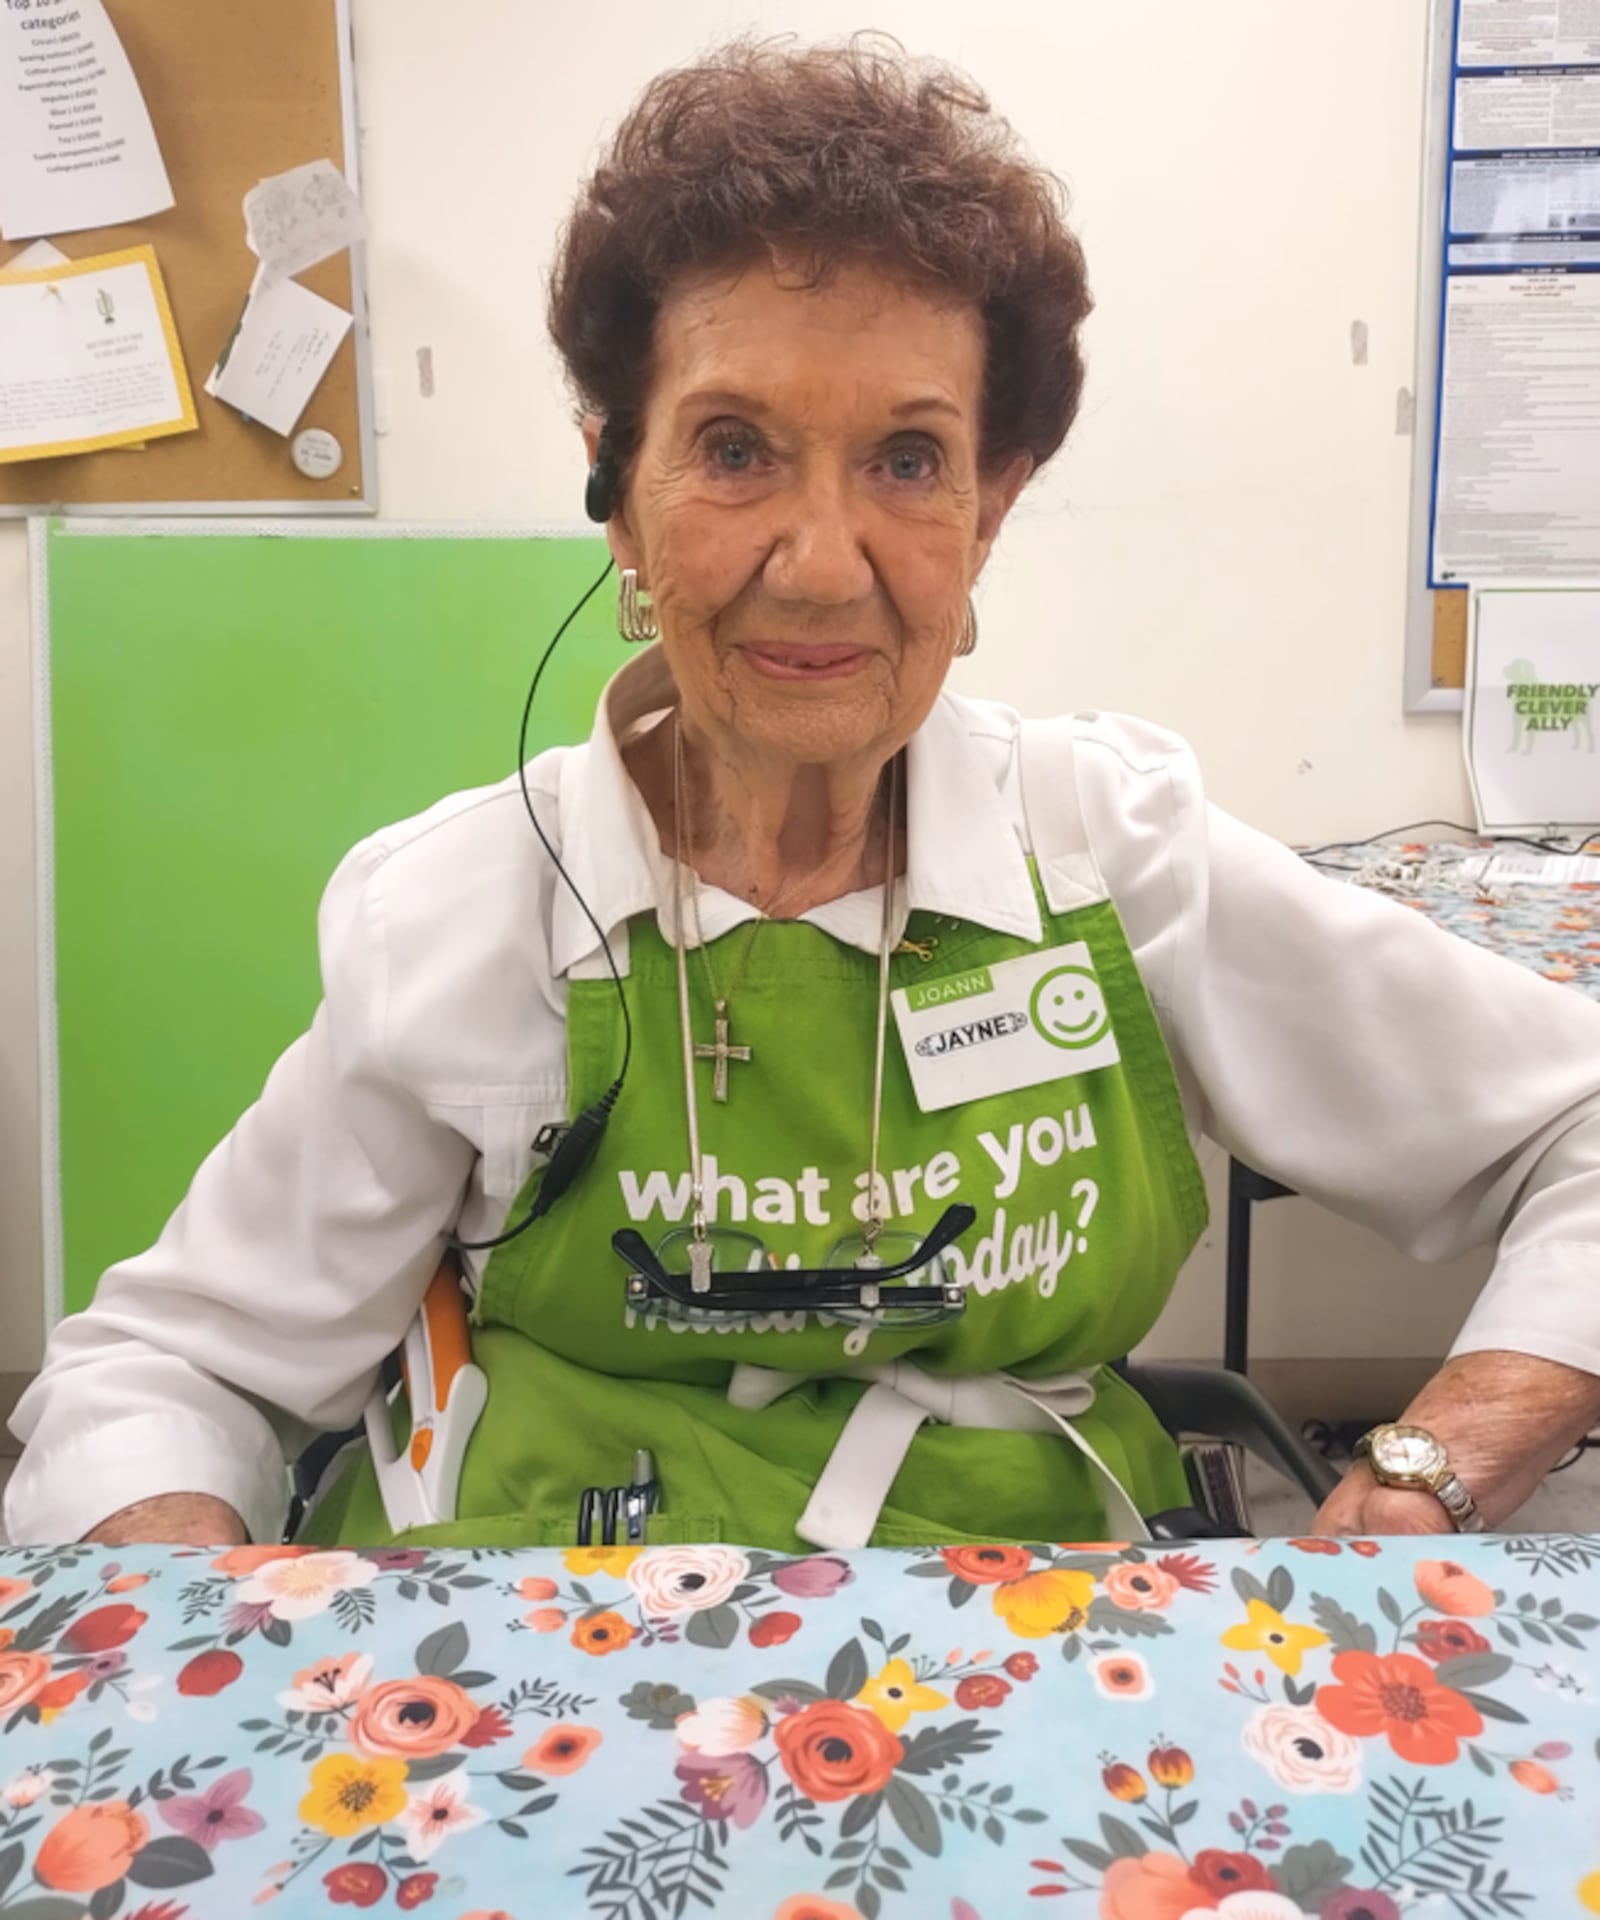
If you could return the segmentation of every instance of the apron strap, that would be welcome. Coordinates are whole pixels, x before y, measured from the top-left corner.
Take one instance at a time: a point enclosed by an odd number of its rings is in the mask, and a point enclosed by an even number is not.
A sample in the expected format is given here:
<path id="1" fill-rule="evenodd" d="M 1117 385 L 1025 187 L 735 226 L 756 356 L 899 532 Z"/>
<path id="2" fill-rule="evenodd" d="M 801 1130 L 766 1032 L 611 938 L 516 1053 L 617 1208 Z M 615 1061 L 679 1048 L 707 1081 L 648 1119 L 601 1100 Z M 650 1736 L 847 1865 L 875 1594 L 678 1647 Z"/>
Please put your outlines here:
<path id="1" fill-rule="evenodd" d="M 1057 1432 L 1083 1454 L 1102 1480 L 1109 1527 L 1114 1535 L 1137 1541 L 1150 1537 L 1142 1517 L 1120 1480 L 1074 1423 L 1096 1398 L 1091 1374 L 1071 1373 L 1025 1381 L 1000 1373 L 950 1378 L 931 1376 L 908 1360 L 844 1370 L 841 1377 L 863 1378 L 873 1382 L 850 1415 L 795 1527 L 798 1536 L 817 1546 L 841 1551 L 866 1546 L 918 1430 L 926 1420 L 972 1429 Z M 736 1365 L 727 1393 L 733 1405 L 764 1406 L 806 1377 L 742 1364 Z"/>
<path id="2" fill-rule="evenodd" d="M 1068 715 L 1020 722 L 1018 735 L 1020 784 L 1031 849 L 1048 904 L 1054 912 L 1065 912 L 1104 901 L 1108 896 L 1083 820 L 1076 768 L 1076 716 Z"/>

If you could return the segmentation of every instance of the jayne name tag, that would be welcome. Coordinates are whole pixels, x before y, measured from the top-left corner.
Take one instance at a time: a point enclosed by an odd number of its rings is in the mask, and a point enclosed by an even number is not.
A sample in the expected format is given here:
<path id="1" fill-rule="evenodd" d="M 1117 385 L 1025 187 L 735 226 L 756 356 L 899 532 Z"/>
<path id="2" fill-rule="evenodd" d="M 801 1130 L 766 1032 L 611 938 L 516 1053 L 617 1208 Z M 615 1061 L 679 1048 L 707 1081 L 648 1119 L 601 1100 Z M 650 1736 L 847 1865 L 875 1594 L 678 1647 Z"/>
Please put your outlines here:
<path id="1" fill-rule="evenodd" d="M 929 1112 L 1119 1063 L 1120 1054 L 1087 942 L 1078 941 L 988 967 L 978 967 L 897 990 L 892 997 L 897 1026 L 920 1109 Z"/>

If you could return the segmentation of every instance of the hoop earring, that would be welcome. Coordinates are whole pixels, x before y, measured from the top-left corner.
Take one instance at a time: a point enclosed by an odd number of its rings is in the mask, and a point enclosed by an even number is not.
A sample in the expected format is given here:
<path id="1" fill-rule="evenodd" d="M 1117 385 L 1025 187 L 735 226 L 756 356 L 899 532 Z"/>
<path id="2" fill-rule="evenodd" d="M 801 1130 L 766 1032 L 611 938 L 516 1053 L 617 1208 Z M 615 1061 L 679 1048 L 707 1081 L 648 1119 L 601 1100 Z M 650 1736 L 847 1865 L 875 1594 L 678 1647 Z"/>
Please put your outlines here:
<path id="1" fill-rule="evenodd" d="M 978 623 L 974 605 L 969 597 L 961 631 L 954 651 L 955 657 L 968 657 L 975 651 L 978 640 Z"/>
<path id="2" fill-rule="evenodd" d="M 636 569 L 627 568 L 620 571 L 617 623 L 620 636 L 632 645 L 654 642 L 659 636 L 659 621 L 647 595 L 641 598 Z"/>

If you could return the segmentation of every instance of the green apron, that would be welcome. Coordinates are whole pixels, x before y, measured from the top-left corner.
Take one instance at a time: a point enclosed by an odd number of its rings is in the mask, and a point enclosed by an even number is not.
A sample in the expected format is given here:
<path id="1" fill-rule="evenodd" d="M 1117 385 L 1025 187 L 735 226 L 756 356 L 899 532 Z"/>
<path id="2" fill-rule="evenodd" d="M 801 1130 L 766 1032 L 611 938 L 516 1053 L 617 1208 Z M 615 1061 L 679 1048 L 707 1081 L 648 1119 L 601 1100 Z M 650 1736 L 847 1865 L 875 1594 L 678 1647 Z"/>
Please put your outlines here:
<path id="1" fill-rule="evenodd" d="M 647 1533 L 651 1543 L 720 1540 L 804 1553 L 795 1526 L 866 1384 L 841 1369 L 908 1358 L 933 1377 L 996 1373 L 1037 1380 L 1122 1357 L 1151 1329 L 1207 1214 L 1166 1045 L 1121 925 L 1081 838 L 1070 762 L 1054 851 L 1029 862 L 1044 925 L 1041 943 L 916 911 L 891 962 L 891 985 L 924 1011 L 944 1005 L 931 1046 L 943 1049 L 995 969 L 1071 946 L 1066 976 L 1091 975 L 1105 1004 L 1092 1057 L 1058 1042 L 1061 1071 L 1046 1079 L 923 1112 L 894 1018 L 887 1041 L 880 1162 L 890 1230 L 924 1236 L 955 1198 L 979 1210 L 952 1263 L 968 1286 L 965 1316 L 940 1326 L 874 1331 L 796 1314 L 707 1329 L 628 1308 L 611 1233 L 631 1223 L 652 1243 L 690 1218 L 676 959 L 651 915 L 630 922 L 625 984 L 635 1037 L 628 1083 L 592 1162 L 548 1216 L 490 1257 L 474 1314 L 473 1357 L 490 1382 L 486 1409 L 466 1453 L 455 1521 L 392 1532 L 366 1455 L 314 1511 L 301 1537 L 325 1542 L 511 1546 L 573 1544 L 582 1490 L 627 1481 L 635 1448 L 652 1450 L 664 1500 Z M 861 1229 L 872 1087 L 879 960 L 801 921 L 741 925 L 710 945 L 713 968 L 728 993 L 732 1039 L 754 1057 L 729 1063 L 727 1104 L 712 1100 L 713 1061 L 697 1062 L 706 1199 L 712 1223 L 756 1236 L 787 1265 L 823 1266 L 838 1240 Z M 870 1537 L 875 1545 L 1104 1537 L 1103 1481 L 1081 1452 L 1057 1434 L 929 1425 L 916 1433 Z M 1146 1514 L 1190 1501 L 1176 1449 L 1143 1402 L 1109 1368 L 1096 1374 L 1094 1405 L 1073 1423 Z M 610 980 L 571 980 L 567 1016 L 571 1112 L 603 1094 L 621 1056 L 621 1014 Z M 736 1405 L 728 1390 L 737 1364 L 804 1376 L 768 1406 Z M 689 953 L 692 1029 L 697 1042 L 713 1034 L 712 1002 L 700 954 Z M 967 1041 L 991 1078 L 1000 1040 L 979 1024 Z M 520 1218 L 538 1190 L 536 1169 L 510 1214 Z M 1051 885 L 1088 903 L 1051 909 Z"/>

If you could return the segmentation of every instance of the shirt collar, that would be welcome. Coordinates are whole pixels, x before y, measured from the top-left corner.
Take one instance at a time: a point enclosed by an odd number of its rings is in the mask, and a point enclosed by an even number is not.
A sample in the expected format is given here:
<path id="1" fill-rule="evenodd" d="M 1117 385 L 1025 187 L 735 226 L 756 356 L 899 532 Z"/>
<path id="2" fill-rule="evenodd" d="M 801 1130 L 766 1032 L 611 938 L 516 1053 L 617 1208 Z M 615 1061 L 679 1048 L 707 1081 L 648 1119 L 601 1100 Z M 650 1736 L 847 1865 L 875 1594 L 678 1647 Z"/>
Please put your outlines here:
<path id="1" fill-rule="evenodd" d="M 907 868 L 899 922 L 913 909 L 978 922 L 992 930 L 1037 942 L 1043 926 L 1013 810 L 1001 789 L 1015 755 L 1015 721 L 1002 739 L 986 711 L 943 693 L 906 749 Z M 673 705 L 677 692 L 659 645 L 622 666 L 605 688 L 587 749 L 566 755 L 558 781 L 562 862 L 609 939 L 637 914 L 654 910 L 664 939 L 673 939 L 672 861 L 662 852 L 652 818 L 624 766 L 619 741 L 636 722 Z M 876 953 L 881 936 L 882 893 L 874 887 L 824 904 L 804 917 L 839 941 Z M 552 906 L 551 968 L 560 977 L 599 953 L 599 941 L 572 891 L 558 881 Z M 701 923 L 708 941 L 755 915 L 756 909 L 712 886 L 701 896 Z M 990 752 L 980 742 L 980 734 L 990 735 Z M 692 924 L 685 939 L 697 944 Z"/>

